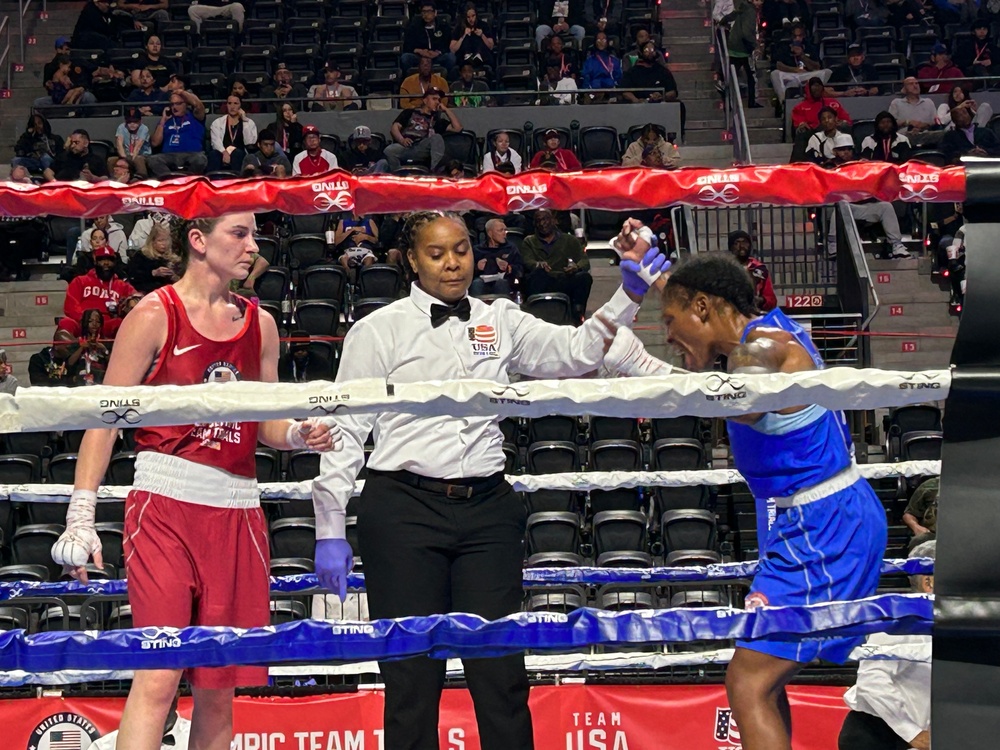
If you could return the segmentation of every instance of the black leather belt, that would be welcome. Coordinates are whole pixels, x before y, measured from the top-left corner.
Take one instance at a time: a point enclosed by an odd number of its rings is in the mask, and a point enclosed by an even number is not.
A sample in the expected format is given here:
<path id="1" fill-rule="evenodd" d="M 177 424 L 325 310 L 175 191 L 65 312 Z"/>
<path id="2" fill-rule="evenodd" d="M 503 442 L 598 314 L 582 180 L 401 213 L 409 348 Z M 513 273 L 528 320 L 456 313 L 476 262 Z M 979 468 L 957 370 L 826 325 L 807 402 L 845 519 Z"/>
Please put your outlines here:
<path id="1" fill-rule="evenodd" d="M 490 491 L 502 483 L 505 478 L 503 472 L 498 472 L 490 476 L 464 479 L 438 479 L 426 477 L 404 470 L 386 472 L 382 471 L 369 470 L 369 474 L 387 477 L 422 490 L 443 495 L 450 499 L 470 499 L 475 495 Z"/>

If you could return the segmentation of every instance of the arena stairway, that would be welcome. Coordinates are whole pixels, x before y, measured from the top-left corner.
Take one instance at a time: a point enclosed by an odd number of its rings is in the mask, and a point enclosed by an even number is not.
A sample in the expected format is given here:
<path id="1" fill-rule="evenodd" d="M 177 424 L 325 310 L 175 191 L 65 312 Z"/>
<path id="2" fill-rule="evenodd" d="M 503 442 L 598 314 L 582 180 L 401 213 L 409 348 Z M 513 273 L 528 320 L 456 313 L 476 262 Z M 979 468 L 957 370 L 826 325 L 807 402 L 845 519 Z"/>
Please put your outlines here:
<path id="1" fill-rule="evenodd" d="M 57 279 L 0 283 L 0 341 L 6 349 L 8 360 L 12 367 L 14 376 L 23 384 L 28 385 L 27 365 L 31 355 L 44 348 L 51 339 L 57 318 L 61 317 L 67 287 L 66 283 Z"/>

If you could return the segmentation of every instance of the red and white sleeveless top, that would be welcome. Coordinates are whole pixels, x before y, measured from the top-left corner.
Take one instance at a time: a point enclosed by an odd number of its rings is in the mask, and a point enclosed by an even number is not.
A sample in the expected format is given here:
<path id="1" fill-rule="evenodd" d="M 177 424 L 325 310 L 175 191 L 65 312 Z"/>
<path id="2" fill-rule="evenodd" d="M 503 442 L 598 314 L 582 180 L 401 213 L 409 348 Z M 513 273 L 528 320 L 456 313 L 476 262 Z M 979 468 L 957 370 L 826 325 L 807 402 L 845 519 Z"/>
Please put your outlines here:
<path id="1" fill-rule="evenodd" d="M 157 385 L 183 385 L 260 379 L 261 337 L 257 306 L 248 300 L 234 295 L 234 303 L 245 306 L 244 326 L 236 336 L 226 341 L 216 341 L 201 335 L 194 329 L 179 298 L 171 284 L 156 291 L 166 311 L 167 339 L 142 384 Z M 136 437 L 137 452 L 152 451 L 175 456 L 198 463 L 212 466 L 238 476 L 256 477 L 255 454 L 258 429 L 258 422 L 213 422 L 192 425 L 137 428 Z"/>

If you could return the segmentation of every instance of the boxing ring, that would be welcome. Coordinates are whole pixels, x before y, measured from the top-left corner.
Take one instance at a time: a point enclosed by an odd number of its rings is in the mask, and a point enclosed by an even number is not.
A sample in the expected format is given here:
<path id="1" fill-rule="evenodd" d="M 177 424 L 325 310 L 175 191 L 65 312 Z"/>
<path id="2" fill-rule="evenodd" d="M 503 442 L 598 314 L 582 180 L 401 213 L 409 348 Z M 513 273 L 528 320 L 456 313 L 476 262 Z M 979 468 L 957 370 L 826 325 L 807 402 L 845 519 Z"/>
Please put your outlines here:
<path id="1" fill-rule="evenodd" d="M 528 172 L 507 179 L 493 173 L 474 180 L 362 177 L 336 173 L 319 178 L 210 183 L 202 178 L 127 186 L 70 184 L 51 186 L 0 185 L 0 214 L 15 216 L 52 214 L 82 216 L 159 209 L 189 218 L 242 210 L 310 213 L 356 209 L 360 214 L 425 209 L 481 210 L 502 213 L 535 208 L 629 210 L 683 203 L 704 206 L 765 202 L 810 205 L 866 199 L 969 202 L 967 233 L 969 285 L 951 370 L 908 372 L 839 368 L 815 372 L 764 375 L 686 374 L 643 379 L 534 381 L 506 385 L 475 380 L 396 384 L 367 380 L 343 383 L 267 384 L 244 382 L 200 385 L 32 389 L 0 398 L 0 432 L 146 426 L 207 421 L 243 421 L 394 410 L 421 415 L 536 417 L 552 414 L 655 418 L 683 416 L 723 417 L 813 402 L 831 409 L 866 410 L 948 399 L 943 461 L 861 465 L 869 478 L 941 474 L 948 510 L 940 524 L 935 598 L 910 594 L 886 594 L 854 602 L 745 610 L 725 607 L 651 609 L 614 612 L 583 608 L 568 613 L 524 612 L 491 622 L 464 613 L 372 622 L 302 620 L 258 629 L 204 628 L 0 633 L 0 685 L 62 684 L 128 674 L 133 669 L 248 664 L 286 665 L 323 663 L 342 674 L 360 671 L 364 662 L 426 654 L 443 659 L 530 651 L 529 674 L 548 670 L 655 669 L 673 664 L 716 664 L 728 661 L 730 640 L 793 639 L 876 633 L 935 635 L 934 718 L 935 747 L 993 747 L 1000 724 L 1000 650 L 996 641 L 999 549 L 984 539 L 995 516 L 996 448 L 1000 427 L 998 313 L 989 292 L 1000 287 L 1000 271 L 984 257 L 997 230 L 989 204 L 1000 203 L 1000 169 L 987 161 L 942 170 L 917 163 L 899 166 L 866 162 L 829 172 L 810 165 L 660 172 L 626 169 L 564 174 Z M 526 587 L 620 584 L 717 583 L 748 580 L 754 574 L 752 562 L 678 568 L 526 568 Z M 599 489 L 734 484 L 741 479 L 732 469 L 689 472 L 601 472 L 509 477 L 517 490 L 562 489 L 583 492 Z M 0 583 L 0 606 L 37 597 L 126 595 L 126 581 L 80 583 Z M 0 497 L 19 502 L 66 500 L 71 488 L 59 485 L 0 486 Z M 599 746 L 581 723 L 567 725 L 565 748 L 622 747 L 609 725 Z M 739 747 L 723 696 L 708 747 Z M 706 651 L 628 655 L 639 646 L 712 642 L 724 647 Z M 317 593 L 315 576 L 272 578 L 272 593 Z M 308 499 L 310 483 L 262 485 L 262 498 Z M 928 560 L 886 560 L 883 574 L 913 575 L 934 570 Z M 862 647 L 853 657 L 919 659 L 925 656 Z M 103 487 L 101 499 L 124 498 L 128 487 Z M 362 592 L 363 575 L 352 574 L 349 587 Z M 295 747 L 290 739 L 256 747 Z M 542 688 L 538 701 L 559 701 Z M 824 700 L 802 690 L 802 702 Z M 703 747 L 680 739 L 675 747 Z"/>

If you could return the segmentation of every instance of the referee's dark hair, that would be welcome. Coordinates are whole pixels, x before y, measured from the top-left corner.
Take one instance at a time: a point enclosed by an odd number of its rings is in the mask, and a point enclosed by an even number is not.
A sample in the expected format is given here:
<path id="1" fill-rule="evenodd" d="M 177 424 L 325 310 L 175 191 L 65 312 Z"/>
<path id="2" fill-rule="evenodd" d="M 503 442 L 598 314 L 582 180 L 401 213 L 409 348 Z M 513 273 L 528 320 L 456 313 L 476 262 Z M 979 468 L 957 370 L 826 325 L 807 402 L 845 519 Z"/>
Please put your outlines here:
<path id="1" fill-rule="evenodd" d="M 697 254 L 680 263 L 670 274 L 664 292 L 664 301 L 682 300 L 685 307 L 689 306 L 697 291 L 716 297 L 732 305 L 739 313 L 748 317 L 756 317 L 760 312 L 756 305 L 754 285 L 747 270 L 730 252 L 717 251 Z"/>

